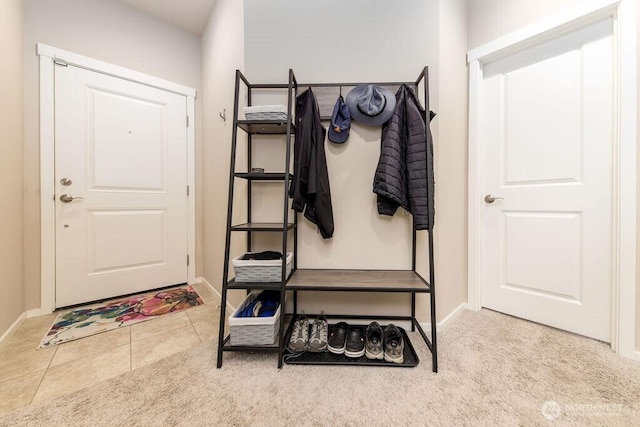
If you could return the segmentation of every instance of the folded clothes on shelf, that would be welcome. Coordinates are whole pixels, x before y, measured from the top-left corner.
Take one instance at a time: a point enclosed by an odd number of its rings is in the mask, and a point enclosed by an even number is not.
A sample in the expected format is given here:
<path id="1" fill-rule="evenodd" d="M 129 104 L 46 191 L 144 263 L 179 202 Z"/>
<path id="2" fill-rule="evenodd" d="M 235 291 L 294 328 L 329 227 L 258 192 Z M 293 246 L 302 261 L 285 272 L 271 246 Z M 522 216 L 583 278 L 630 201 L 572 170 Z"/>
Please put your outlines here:
<path id="1" fill-rule="evenodd" d="M 282 253 L 275 251 L 265 251 L 261 252 L 248 252 L 244 254 L 242 260 L 273 260 L 282 259 Z"/>

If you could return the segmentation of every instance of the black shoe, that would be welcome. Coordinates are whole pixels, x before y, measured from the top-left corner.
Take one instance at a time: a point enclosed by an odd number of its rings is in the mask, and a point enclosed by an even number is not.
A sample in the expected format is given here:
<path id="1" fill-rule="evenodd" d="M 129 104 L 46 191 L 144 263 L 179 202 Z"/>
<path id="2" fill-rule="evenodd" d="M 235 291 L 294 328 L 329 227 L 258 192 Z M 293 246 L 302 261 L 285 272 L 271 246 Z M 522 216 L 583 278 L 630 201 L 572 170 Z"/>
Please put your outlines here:
<path id="1" fill-rule="evenodd" d="M 383 338 L 383 331 L 381 327 L 376 321 L 371 322 L 367 328 L 365 336 L 365 352 L 366 358 L 371 359 L 384 359 Z"/>
<path id="2" fill-rule="evenodd" d="M 348 323 L 342 322 L 338 322 L 333 328 L 328 340 L 328 350 L 333 353 L 338 354 L 344 354 L 347 340 Z"/>
<path id="3" fill-rule="evenodd" d="M 344 353 L 347 357 L 356 358 L 363 356 L 365 353 L 365 349 L 364 334 L 362 328 L 354 327 L 349 330 L 345 349 Z"/>
<path id="4" fill-rule="evenodd" d="M 384 361 L 401 364 L 404 360 L 404 347 L 403 336 L 400 330 L 394 324 L 389 324 L 384 331 Z"/>

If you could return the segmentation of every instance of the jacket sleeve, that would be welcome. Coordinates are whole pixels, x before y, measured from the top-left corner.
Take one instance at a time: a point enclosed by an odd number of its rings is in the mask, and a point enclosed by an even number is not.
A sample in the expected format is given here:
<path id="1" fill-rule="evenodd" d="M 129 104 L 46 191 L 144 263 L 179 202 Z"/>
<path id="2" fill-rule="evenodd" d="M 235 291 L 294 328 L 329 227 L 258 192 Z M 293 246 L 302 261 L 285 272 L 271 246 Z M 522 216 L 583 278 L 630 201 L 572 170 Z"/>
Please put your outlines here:
<path id="1" fill-rule="evenodd" d="M 319 231 L 324 239 L 331 238 L 334 231 L 334 223 L 331 198 L 328 172 L 324 142 L 326 137 L 326 130 L 322 125 L 317 105 L 314 98 L 313 103 L 313 128 L 311 134 L 311 149 L 308 176 L 309 180 L 307 190 L 307 203 L 305 211 L 305 217 L 312 222 L 317 225 Z"/>
<path id="2" fill-rule="evenodd" d="M 426 113 L 412 93 L 407 99 L 407 144 L 406 163 L 409 204 L 409 210 L 413 216 L 416 229 L 422 230 L 431 228 L 433 224 L 434 212 L 434 194 L 433 153 L 433 142 L 429 126 L 425 123 Z M 430 186 L 431 199 L 428 198 L 427 189 L 428 181 Z M 429 149 L 430 161 L 427 165 L 427 149 Z M 429 175 L 429 181 L 426 180 Z"/>
<path id="3" fill-rule="evenodd" d="M 399 207 L 409 209 L 406 188 L 406 180 L 404 160 L 405 155 L 404 138 L 404 127 L 405 117 L 404 95 L 401 88 L 396 95 L 397 99 L 396 108 L 390 120 L 383 125 L 380 157 L 374 177 L 373 191 L 377 196 L 377 208 L 379 214 L 393 216 Z"/>
<path id="4" fill-rule="evenodd" d="M 313 200 L 309 202 L 305 216 L 309 213 L 309 209 L 313 208 L 313 222 L 317 224 L 319 230 L 323 238 L 327 239 L 332 237 L 334 230 L 334 222 L 330 189 L 324 142 L 326 134 L 326 130 L 321 126 L 318 115 L 318 125 L 317 129 L 314 153 L 315 153 L 312 171 L 310 171 L 315 178 Z"/>
<path id="5" fill-rule="evenodd" d="M 294 149 L 294 186 L 289 190 L 293 198 L 292 208 L 299 212 L 303 211 L 306 218 L 317 226 L 323 238 L 329 238 L 333 236 L 334 226 L 329 181 L 324 144 L 326 130 L 322 125 L 315 97 L 309 88 L 298 99 L 296 113 L 296 131 Z"/>
<path id="6" fill-rule="evenodd" d="M 292 208 L 298 212 L 302 212 L 305 206 L 308 189 L 309 167 L 311 148 L 311 141 L 308 122 L 310 121 L 309 110 L 305 104 L 307 101 L 307 93 L 305 92 L 296 99 L 296 130 L 294 142 L 294 176 L 289 196 L 293 198 Z"/>

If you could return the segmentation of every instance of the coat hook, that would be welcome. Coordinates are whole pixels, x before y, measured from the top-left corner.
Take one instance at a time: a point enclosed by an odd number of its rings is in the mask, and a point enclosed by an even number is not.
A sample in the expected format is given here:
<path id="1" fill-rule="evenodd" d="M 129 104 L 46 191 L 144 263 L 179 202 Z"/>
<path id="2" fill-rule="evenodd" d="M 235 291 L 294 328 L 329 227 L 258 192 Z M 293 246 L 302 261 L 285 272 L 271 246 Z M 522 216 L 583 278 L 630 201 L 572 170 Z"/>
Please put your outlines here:
<path id="1" fill-rule="evenodd" d="M 342 86 L 339 86 L 339 96 L 342 97 Z"/>
<path id="2" fill-rule="evenodd" d="M 222 113 L 219 113 L 220 118 L 222 118 L 225 123 L 226 121 L 226 109 L 224 109 Z"/>

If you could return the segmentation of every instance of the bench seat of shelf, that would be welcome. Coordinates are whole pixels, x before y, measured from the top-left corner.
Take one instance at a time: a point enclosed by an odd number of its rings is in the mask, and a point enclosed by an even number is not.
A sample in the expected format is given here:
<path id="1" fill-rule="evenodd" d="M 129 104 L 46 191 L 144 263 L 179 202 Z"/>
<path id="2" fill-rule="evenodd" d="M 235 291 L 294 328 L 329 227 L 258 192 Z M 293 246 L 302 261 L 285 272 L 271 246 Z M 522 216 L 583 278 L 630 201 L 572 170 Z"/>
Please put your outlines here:
<path id="1" fill-rule="evenodd" d="M 417 273 L 410 270 L 354 270 L 332 269 L 297 269 L 290 278 L 286 286 L 287 290 L 328 291 L 401 292 L 421 292 L 426 293 L 430 292 L 430 285 Z"/>

